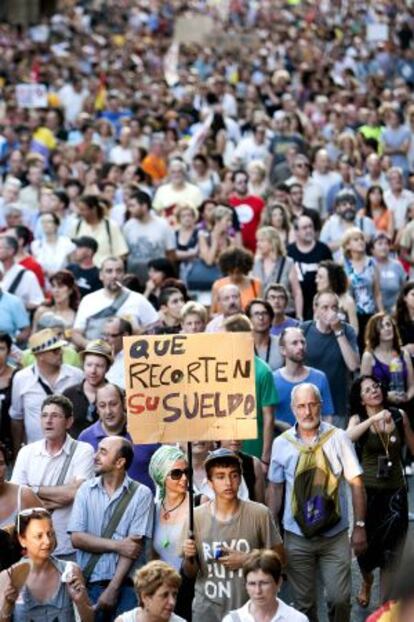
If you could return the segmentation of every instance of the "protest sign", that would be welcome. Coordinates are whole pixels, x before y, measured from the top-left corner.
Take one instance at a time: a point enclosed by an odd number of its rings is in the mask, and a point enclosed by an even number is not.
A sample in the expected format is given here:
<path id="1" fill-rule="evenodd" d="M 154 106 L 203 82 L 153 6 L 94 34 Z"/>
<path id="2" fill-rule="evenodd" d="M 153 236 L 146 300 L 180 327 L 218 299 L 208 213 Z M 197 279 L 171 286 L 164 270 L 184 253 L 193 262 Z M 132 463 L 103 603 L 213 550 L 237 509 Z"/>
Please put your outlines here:
<path id="1" fill-rule="evenodd" d="M 23 108 L 44 108 L 48 106 L 47 93 L 46 85 L 36 83 L 30 84 L 22 83 L 17 85 L 16 86 L 16 98 L 18 107 Z"/>
<path id="2" fill-rule="evenodd" d="M 124 338 L 125 365 L 128 423 L 128 430 L 135 443 L 145 443 L 202 440 L 219 440 L 257 438 L 254 361 L 254 352 L 252 336 L 246 333 L 139 336 Z"/>
<path id="3" fill-rule="evenodd" d="M 188 45 L 193 44 L 202 44 L 208 41 L 208 39 L 214 31 L 214 22 L 210 16 L 197 14 L 186 14 L 177 18 L 174 25 L 174 40 L 176 43 L 180 43 Z"/>

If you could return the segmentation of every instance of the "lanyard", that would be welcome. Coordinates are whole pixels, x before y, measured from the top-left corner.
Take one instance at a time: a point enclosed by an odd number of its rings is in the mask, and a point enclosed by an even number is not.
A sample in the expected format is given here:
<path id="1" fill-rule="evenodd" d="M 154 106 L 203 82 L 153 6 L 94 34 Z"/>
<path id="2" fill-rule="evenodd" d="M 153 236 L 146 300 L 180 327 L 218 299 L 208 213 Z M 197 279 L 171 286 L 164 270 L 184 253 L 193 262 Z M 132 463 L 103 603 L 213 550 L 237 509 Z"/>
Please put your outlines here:
<path id="1" fill-rule="evenodd" d="M 272 343 L 271 337 L 269 335 L 269 339 L 266 351 L 266 354 L 265 359 L 266 363 L 269 363 L 270 356 L 270 352 Z M 254 346 L 254 350 L 255 354 L 261 358 L 256 346 Z"/>

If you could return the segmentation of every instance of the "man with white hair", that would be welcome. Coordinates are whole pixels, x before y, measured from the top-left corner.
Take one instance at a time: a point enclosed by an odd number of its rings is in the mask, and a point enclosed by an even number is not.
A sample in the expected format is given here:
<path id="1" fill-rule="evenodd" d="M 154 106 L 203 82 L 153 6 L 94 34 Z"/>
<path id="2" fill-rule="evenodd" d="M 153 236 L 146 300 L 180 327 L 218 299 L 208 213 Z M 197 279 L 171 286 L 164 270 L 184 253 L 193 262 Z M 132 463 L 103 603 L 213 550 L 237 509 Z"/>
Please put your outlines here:
<path id="1" fill-rule="evenodd" d="M 270 481 L 269 494 L 269 506 L 275 517 L 280 513 L 284 492 L 285 500 L 283 519 L 288 579 L 294 594 L 295 606 L 309 617 L 310 622 L 318 622 L 315 578 L 320 575 L 325 588 L 330 618 L 336 622 L 349 622 L 351 609 L 351 560 L 348 533 L 348 514 L 345 481 L 351 489 L 354 523 L 351 539 L 352 546 L 356 555 L 361 554 L 367 546 L 365 526 L 366 500 L 361 468 L 352 443 L 345 432 L 321 420 L 321 396 L 318 388 L 312 383 L 302 383 L 293 388 L 291 396 L 291 407 L 296 419 L 295 425 L 273 441 L 271 460 L 268 476 Z M 303 484 L 299 468 L 303 465 L 305 456 L 307 461 L 307 489 Z M 323 468 L 326 475 L 325 484 L 321 487 L 319 479 Z"/>

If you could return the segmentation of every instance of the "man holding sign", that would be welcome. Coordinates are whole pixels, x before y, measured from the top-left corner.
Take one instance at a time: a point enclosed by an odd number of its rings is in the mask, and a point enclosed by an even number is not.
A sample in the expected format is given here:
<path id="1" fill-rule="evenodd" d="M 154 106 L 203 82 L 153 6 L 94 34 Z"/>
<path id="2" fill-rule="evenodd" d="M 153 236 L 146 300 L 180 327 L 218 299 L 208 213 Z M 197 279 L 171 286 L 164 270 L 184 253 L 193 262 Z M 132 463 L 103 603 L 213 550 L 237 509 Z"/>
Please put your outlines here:
<path id="1" fill-rule="evenodd" d="M 183 545 L 183 573 L 190 578 L 196 578 L 193 606 L 193 619 L 209 622 L 220 622 L 226 613 L 243 605 L 248 599 L 244 585 L 242 567 L 249 553 L 254 549 L 270 548 L 276 551 L 284 563 L 284 552 L 281 538 L 268 507 L 251 501 L 243 501 L 238 498 L 238 491 L 241 480 L 242 471 L 239 457 L 228 449 L 221 448 L 210 453 L 205 462 L 207 480 L 215 495 L 215 499 L 196 508 L 194 515 L 194 539 L 185 537 Z M 188 534 L 188 525 L 183 533 Z"/>

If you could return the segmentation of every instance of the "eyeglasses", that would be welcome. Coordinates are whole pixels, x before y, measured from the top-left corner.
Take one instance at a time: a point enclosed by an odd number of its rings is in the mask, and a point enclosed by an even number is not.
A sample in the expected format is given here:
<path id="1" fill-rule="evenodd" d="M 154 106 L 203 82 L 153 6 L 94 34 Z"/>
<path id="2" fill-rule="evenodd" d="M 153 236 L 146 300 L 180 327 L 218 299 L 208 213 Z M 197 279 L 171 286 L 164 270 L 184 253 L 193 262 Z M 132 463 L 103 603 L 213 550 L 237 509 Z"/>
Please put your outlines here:
<path id="1" fill-rule="evenodd" d="M 269 316 L 269 312 L 267 311 L 257 311 L 252 313 L 252 317 L 262 317 Z"/>
<path id="2" fill-rule="evenodd" d="M 372 394 L 373 393 L 380 388 L 380 385 L 377 383 L 372 383 L 372 384 L 368 386 L 361 390 L 361 396 L 368 395 Z"/>
<path id="3" fill-rule="evenodd" d="M 176 481 L 180 480 L 184 476 L 188 479 L 190 472 L 189 468 L 183 469 L 175 468 L 177 469 L 172 469 L 168 474 L 168 475 L 172 480 Z"/>
<path id="4" fill-rule="evenodd" d="M 42 507 L 31 507 L 33 508 L 28 508 L 18 513 L 17 518 L 17 534 L 20 534 L 20 530 L 21 518 L 24 517 L 45 518 L 51 518 L 51 514 L 46 508 Z M 39 517 L 35 515 L 40 515 Z"/>
<path id="5" fill-rule="evenodd" d="M 247 581 L 246 584 L 247 587 L 252 589 L 253 588 L 257 588 L 262 589 L 272 585 L 272 582 L 270 581 Z"/>

